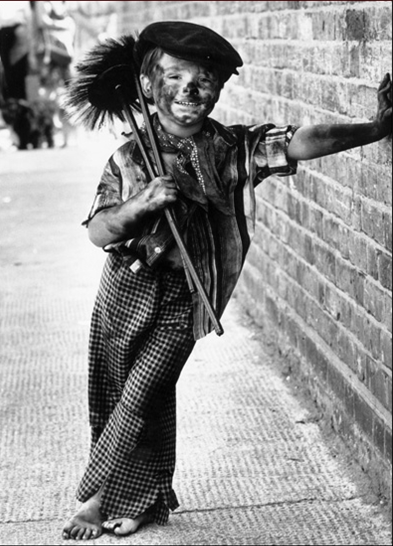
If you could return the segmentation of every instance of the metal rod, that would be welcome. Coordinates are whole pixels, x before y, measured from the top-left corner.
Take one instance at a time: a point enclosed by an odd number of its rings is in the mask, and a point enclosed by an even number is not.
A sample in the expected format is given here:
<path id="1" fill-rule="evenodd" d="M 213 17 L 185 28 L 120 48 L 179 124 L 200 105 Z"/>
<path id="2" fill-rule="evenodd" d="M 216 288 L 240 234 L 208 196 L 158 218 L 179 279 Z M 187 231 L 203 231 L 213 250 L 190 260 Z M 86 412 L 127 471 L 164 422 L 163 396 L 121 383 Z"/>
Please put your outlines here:
<path id="1" fill-rule="evenodd" d="M 170 228 L 176 242 L 179 248 L 185 269 L 186 275 L 190 275 L 212 321 L 212 323 L 217 335 L 222 335 L 224 331 L 210 302 L 204 287 L 200 280 L 186 248 L 182 237 L 170 210 L 167 207 L 164 211 Z M 132 111 L 129 105 L 124 98 L 120 85 L 117 85 L 116 90 L 122 102 L 125 116 L 131 127 L 137 143 L 151 178 L 155 178 L 157 176 L 147 153 Z M 158 170 L 160 176 L 164 176 L 165 174 L 159 150 L 156 142 L 151 123 L 150 116 L 138 81 L 137 86 L 139 99 L 142 107 L 142 112 Z"/>

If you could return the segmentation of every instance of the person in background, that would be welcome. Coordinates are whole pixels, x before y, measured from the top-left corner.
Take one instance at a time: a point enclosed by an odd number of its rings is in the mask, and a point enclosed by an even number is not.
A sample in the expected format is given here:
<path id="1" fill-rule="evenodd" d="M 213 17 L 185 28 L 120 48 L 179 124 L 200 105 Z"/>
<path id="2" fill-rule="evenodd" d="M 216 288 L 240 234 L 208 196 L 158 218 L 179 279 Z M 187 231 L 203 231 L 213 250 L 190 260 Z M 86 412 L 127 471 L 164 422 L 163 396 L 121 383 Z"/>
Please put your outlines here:
<path id="1" fill-rule="evenodd" d="M 9 98 L 18 99 L 26 99 L 26 78 L 31 70 L 35 68 L 35 59 L 33 53 L 33 45 L 32 18 L 31 3 L 27 1 L 17 1 L 5 2 L 0 2 L 0 58 L 3 65 L 3 78 L 2 93 L 4 100 Z"/>

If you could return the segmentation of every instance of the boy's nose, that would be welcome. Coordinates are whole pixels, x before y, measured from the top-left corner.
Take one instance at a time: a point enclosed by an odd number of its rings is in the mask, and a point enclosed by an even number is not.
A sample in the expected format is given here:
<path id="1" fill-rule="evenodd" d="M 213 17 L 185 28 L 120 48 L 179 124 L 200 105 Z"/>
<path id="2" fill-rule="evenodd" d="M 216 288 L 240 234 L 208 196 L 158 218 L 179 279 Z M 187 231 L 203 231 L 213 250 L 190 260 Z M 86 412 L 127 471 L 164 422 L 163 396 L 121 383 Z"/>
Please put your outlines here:
<path id="1" fill-rule="evenodd" d="M 191 80 L 184 85 L 183 91 L 188 94 L 192 96 L 195 95 L 197 95 L 199 92 L 196 82 L 193 80 Z"/>

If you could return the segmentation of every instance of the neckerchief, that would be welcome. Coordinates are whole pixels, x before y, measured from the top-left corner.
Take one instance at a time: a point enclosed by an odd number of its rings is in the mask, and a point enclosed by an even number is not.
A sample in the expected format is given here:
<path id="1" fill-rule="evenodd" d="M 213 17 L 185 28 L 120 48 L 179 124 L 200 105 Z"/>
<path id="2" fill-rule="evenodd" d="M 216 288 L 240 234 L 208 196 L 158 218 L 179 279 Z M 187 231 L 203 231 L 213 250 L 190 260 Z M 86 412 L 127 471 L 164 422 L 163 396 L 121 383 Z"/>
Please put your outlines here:
<path id="1" fill-rule="evenodd" d="M 209 204 L 226 215 L 234 215 L 229 198 L 222 186 L 216 166 L 216 159 L 214 147 L 211 136 L 202 130 L 198 134 L 185 138 L 181 138 L 166 132 L 162 127 L 156 114 L 153 114 L 152 119 L 159 149 L 164 152 L 178 154 L 173 169 L 173 177 L 180 191 L 184 196 L 208 211 Z M 141 128 L 142 137 L 147 147 L 151 147 L 144 124 Z"/>

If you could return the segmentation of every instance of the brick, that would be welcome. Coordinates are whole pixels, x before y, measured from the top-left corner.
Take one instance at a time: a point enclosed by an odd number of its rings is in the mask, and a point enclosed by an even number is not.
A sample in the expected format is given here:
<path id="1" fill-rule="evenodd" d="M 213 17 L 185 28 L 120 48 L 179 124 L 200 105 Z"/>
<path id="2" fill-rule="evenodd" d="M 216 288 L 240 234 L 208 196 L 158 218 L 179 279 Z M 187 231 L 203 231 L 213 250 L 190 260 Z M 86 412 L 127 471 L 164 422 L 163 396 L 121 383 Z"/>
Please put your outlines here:
<path id="1" fill-rule="evenodd" d="M 391 43 L 366 41 L 360 44 L 360 68 L 359 77 L 371 81 L 379 81 L 381 74 L 383 74 L 386 61 L 391 55 Z"/>
<path id="2" fill-rule="evenodd" d="M 341 303 L 341 310 L 339 313 L 338 319 L 350 332 L 351 330 L 351 326 L 353 322 L 353 318 L 352 317 L 353 315 L 356 311 L 352 302 L 348 300 L 342 298 Z"/>
<path id="3" fill-rule="evenodd" d="M 333 366 L 329 364 L 327 367 L 327 382 L 328 386 L 331 390 L 338 398 L 341 402 L 346 402 L 346 383 L 341 373 Z"/>
<path id="4" fill-rule="evenodd" d="M 373 435 L 373 411 L 367 403 L 361 397 L 357 392 L 353 391 L 354 416 L 356 421 L 367 435 L 371 439 Z"/>
<path id="5" fill-rule="evenodd" d="M 324 306 L 331 316 L 333 318 L 338 321 L 341 319 L 342 299 L 339 294 L 337 290 L 330 285 L 326 285 L 325 289 Z"/>
<path id="6" fill-rule="evenodd" d="M 359 355 L 359 364 L 360 372 L 364 377 L 364 381 L 370 391 L 374 390 L 375 379 L 375 375 L 379 366 L 378 362 L 370 357 L 368 354 L 364 353 Z"/>
<path id="7" fill-rule="evenodd" d="M 366 240 L 366 267 L 364 268 L 367 273 L 372 276 L 375 280 L 379 280 L 378 261 L 378 257 L 380 253 L 380 250 L 376 249 L 375 245 Z"/>
<path id="8" fill-rule="evenodd" d="M 325 242 L 334 248 L 339 250 L 341 237 L 340 226 L 339 222 L 334 218 L 330 217 L 326 217 L 324 221 L 324 238 Z"/>
<path id="9" fill-rule="evenodd" d="M 347 225 L 351 225 L 353 204 L 353 199 L 352 195 L 348 193 L 348 190 L 334 187 L 331 187 L 327 189 L 328 201 L 327 206 L 328 210 L 337 216 L 344 221 Z"/>
<path id="10" fill-rule="evenodd" d="M 336 257 L 334 253 L 328 248 L 318 243 L 314 244 L 314 248 L 315 264 L 319 271 L 326 276 L 329 280 L 334 281 L 336 277 Z"/>
<path id="11" fill-rule="evenodd" d="M 269 296 L 266 297 L 265 306 L 265 311 L 274 324 L 278 325 L 279 323 L 279 318 L 280 314 L 275 300 Z"/>
<path id="12" fill-rule="evenodd" d="M 383 203 L 387 206 L 392 206 L 392 188 L 391 165 L 380 170 L 382 171 L 377 180 L 377 189 L 376 187 L 377 194 L 377 198 L 378 202 Z"/>
<path id="13" fill-rule="evenodd" d="M 363 300 L 364 274 L 351 265 L 350 263 L 340 258 L 336 258 L 336 270 L 335 283 L 342 291 L 346 293 L 361 305 Z"/>
<path id="14" fill-rule="evenodd" d="M 350 330 L 366 348 L 365 339 L 365 331 L 368 327 L 368 319 L 363 316 L 357 309 L 352 315 L 352 322 Z"/>
<path id="15" fill-rule="evenodd" d="M 359 380 L 363 383 L 367 385 L 368 383 L 368 364 L 369 356 L 363 351 L 361 347 L 357 346 L 355 348 L 355 355 L 356 373 Z"/>
<path id="16" fill-rule="evenodd" d="M 283 270 L 292 278 L 296 278 L 297 266 L 298 258 L 294 256 L 292 252 L 289 252 L 287 248 L 281 247 L 279 255 L 279 263 Z"/>
<path id="17" fill-rule="evenodd" d="M 301 224 L 301 208 L 299 200 L 293 195 L 288 195 L 287 206 L 288 204 L 288 217 L 300 224 Z"/>
<path id="18" fill-rule="evenodd" d="M 256 245 L 252 245 L 251 249 L 248 255 L 248 262 L 252 265 L 264 276 L 266 275 L 266 271 L 269 264 L 268 260 L 268 256 L 267 252 L 258 245 L 254 244 Z M 265 242 L 266 245 L 266 239 Z"/>
<path id="19" fill-rule="evenodd" d="M 392 369 L 392 338 L 391 334 L 387 332 L 382 330 L 380 335 L 381 339 L 380 344 L 381 342 L 381 357 L 382 361 L 388 368 Z"/>
<path id="20" fill-rule="evenodd" d="M 349 384 L 344 380 L 344 387 L 345 391 L 344 400 L 344 405 L 347 412 L 349 418 L 353 418 L 355 414 L 355 398 L 354 391 L 351 385 Z"/>
<path id="21" fill-rule="evenodd" d="M 336 352 L 337 350 L 337 345 L 338 329 L 337 322 L 333 319 L 326 313 L 322 310 L 313 302 L 309 302 L 309 307 L 308 316 L 306 317 L 307 321 L 316 331 L 325 342 Z"/>
<path id="22" fill-rule="evenodd" d="M 370 199 L 378 199 L 379 190 L 378 189 L 378 185 L 380 166 L 375 164 L 366 163 L 362 163 L 361 166 L 360 176 L 357 178 L 358 184 L 357 188 L 359 192 L 364 196 Z"/>
<path id="23" fill-rule="evenodd" d="M 356 231 L 360 231 L 361 229 L 362 215 L 361 216 L 362 202 L 360 196 L 356 195 L 355 195 L 352 206 L 351 217 L 351 221 L 349 225 Z"/>
<path id="24" fill-rule="evenodd" d="M 337 353 L 340 359 L 350 367 L 354 371 L 356 371 L 356 350 L 355 346 L 353 342 L 347 334 L 347 333 L 340 329 L 337 329 Z"/>
<path id="25" fill-rule="evenodd" d="M 390 213 L 384 212 L 382 216 L 383 223 L 384 229 L 384 245 L 387 250 L 391 252 L 392 252 L 392 214 Z"/>
<path id="26" fill-rule="evenodd" d="M 352 233 L 348 241 L 348 247 L 349 259 L 353 265 L 365 271 L 367 270 L 367 250 L 368 244 L 366 238 L 360 235 Z"/>
<path id="27" fill-rule="evenodd" d="M 369 40 L 391 40 L 392 36 L 391 27 L 391 9 L 389 6 L 375 8 L 374 7 L 364 10 L 364 23 L 366 31 L 365 37 Z"/>
<path id="28" fill-rule="evenodd" d="M 324 225 L 323 220 L 324 216 L 322 211 L 319 210 L 314 208 L 310 208 L 309 211 L 309 226 L 310 230 L 316 234 L 319 237 L 323 239 L 324 237 Z"/>
<path id="29" fill-rule="evenodd" d="M 289 193 L 287 188 L 281 185 L 277 187 L 277 189 L 275 202 L 275 206 L 279 209 L 287 213 L 288 213 L 288 199 Z"/>
<path id="30" fill-rule="evenodd" d="M 364 306 L 366 310 L 380 322 L 384 321 L 385 313 L 385 292 L 369 279 L 365 279 L 364 286 Z"/>
<path id="31" fill-rule="evenodd" d="M 389 294 L 385 294 L 384 297 L 384 308 L 385 312 L 384 317 L 384 324 L 390 333 L 392 332 L 392 321 L 393 319 L 392 314 L 393 310 L 392 305 L 392 296 Z"/>
<path id="32" fill-rule="evenodd" d="M 385 446 L 385 426 L 383 422 L 376 416 L 374 416 L 373 442 L 382 455 L 384 454 Z"/>
<path id="33" fill-rule="evenodd" d="M 392 432 L 387 429 L 387 426 L 385 429 L 385 440 L 384 444 L 385 448 L 385 456 L 388 461 L 388 462 L 392 463 Z"/>
<path id="34" fill-rule="evenodd" d="M 308 310 L 308 303 L 309 303 L 306 296 L 303 292 L 303 291 L 299 289 L 299 290 L 295 291 L 295 303 L 294 308 L 297 313 L 305 322 L 309 322 L 310 320 L 310 314 Z"/>
<path id="35" fill-rule="evenodd" d="M 301 269 L 302 281 L 301 285 L 304 287 L 307 287 L 307 291 L 313 299 L 321 304 L 325 303 L 324 302 L 324 283 L 317 271 L 313 268 L 310 267 L 304 263 L 305 267 Z"/>
<path id="36" fill-rule="evenodd" d="M 290 317 L 287 314 L 283 319 L 283 327 L 288 337 L 290 343 L 292 347 L 296 347 L 295 348 L 299 346 L 300 333 L 298 324 Z"/>
<path id="37" fill-rule="evenodd" d="M 364 287 L 365 277 L 363 272 L 359 271 L 354 277 L 354 290 L 355 300 L 359 305 L 363 306 L 364 304 Z"/>
<path id="38" fill-rule="evenodd" d="M 276 233 L 277 236 L 281 243 L 287 244 L 289 243 L 291 227 L 287 222 L 279 222 L 277 226 Z"/>
<path id="39" fill-rule="evenodd" d="M 378 257 L 378 264 L 379 280 L 383 287 L 389 290 L 392 290 L 392 257 L 385 252 L 381 252 Z"/>
<path id="40" fill-rule="evenodd" d="M 342 55 L 341 59 L 345 60 L 348 59 L 347 64 L 343 66 L 341 73 L 346 77 L 350 77 L 359 78 L 360 74 L 360 68 L 361 64 L 360 59 L 360 47 L 358 43 L 354 44 L 347 43 L 348 50 L 346 55 Z"/>
<path id="41" fill-rule="evenodd" d="M 367 317 L 364 322 L 363 339 L 364 346 L 369 350 L 372 355 L 374 359 L 379 359 L 381 354 L 381 330 L 376 327 L 374 323 L 370 321 Z"/>
<path id="42" fill-rule="evenodd" d="M 374 116 L 377 100 L 377 96 L 376 89 L 368 84 L 363 84 L 347 83 L 347 92 L 349 100 L 348 109 L 348 114 L 355 117 L 369 120 Z"/>
<path id="43" fill-rule="evenodd" d="M 278 254 L 279 250 L 278 246 L 277 241 L 274 237 L 269 237 L 266 242 L 268 243 L 267 246 L 267 252 L 271 259 L 275 261 L 279 260 L 278 259 Z"/>
<path id="44" fill-rule="evenodd" d="M 336 12 L 319 12 L 317 11 L 312 14 L 313 18 L 313 35 L 315 39 L 326 41 L 343 39 L 345 29 L 341 14 Z"/>
<path id="45" fill-rule="evenodd" d="M 362 201 L 361 208 L 361 223 L 362 231 L 377 241 L 381 244 L 384 244 L 385 237 L 385 233 L 383 217 L 383 212 L 374 205 L 369 203 L 365 201 Z"/>
<path id="46" fill-rule="evenodd" d="M 360 42 L 364 41 L 366 33 L 366 16 L 364 11 L 354 10 L 356 9 L 351 9 L 346 11 L 345 18 L 345 36 L 347 40 L 351 40 L 355 41 Z"/>
<path id="47" fill-rule="evenodd" d="M 349 243 L 352 237 L 352 235 L 350 231 L 347 227 L 340 223 L 338 228 L 339 232 L 339 250 L 341 254 L 341 256 L 345 259 L 349 259 Z"/>
<path id="48" fill-rule="evenodd" d="M 320 350 L 314 342 L 310 338 L 306 337 L 305 342 L 305 355 L 308 361 L 312 364 L 314 369 L 320 378 L 324 381 L 326 381 L 327 374 L 327 370 L 329 366 L 328 361 L 325 356 Z"/>
<path id="49" fill-rule="evenodd" d="M 316 179 L 315 178 L 316 182 L 313 184 L 312 188 L 313 192 L 312 193 L 312 199 L 322 208 L 328 211 L 327 188 L 326 183 L 320 180 Z"/>
<path id="50" fill-rule="evenodd" d="M 375 366 L 373 373 L 370 377 L 369 385 L 370 391 L 374 394 L 376 398 L 387 410 L 391 412 L 392 408 L 391 391 L 392 384 L 391 383 L 391 379 L 386 373 L 380 366 Z"/>

